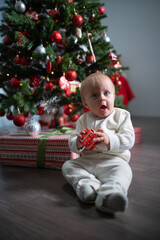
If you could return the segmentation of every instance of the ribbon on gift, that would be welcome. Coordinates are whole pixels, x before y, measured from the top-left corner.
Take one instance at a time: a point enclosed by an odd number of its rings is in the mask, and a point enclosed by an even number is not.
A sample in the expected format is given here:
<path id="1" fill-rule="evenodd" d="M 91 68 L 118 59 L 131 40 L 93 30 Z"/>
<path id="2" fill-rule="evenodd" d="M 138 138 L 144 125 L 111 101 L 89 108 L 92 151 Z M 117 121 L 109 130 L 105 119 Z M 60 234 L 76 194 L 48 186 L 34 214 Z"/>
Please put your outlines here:
<path id="1" fill-rule="evenodd" d="M 74 129 L 67 127 L 61 127 L 61 128 L 53 130 L 52 132 L 48 133 L 38 133 L 40 134 L 44 135 L 43 136 L 39 138 L 38 144 L 37 161 L 37 166 L 38 168 L 42 168 L 44 167 L 45 159 L 45 154 L 46 140 L 50 137 L 54 135 L 67 134 L 72 133 L 70 132 Z"/>

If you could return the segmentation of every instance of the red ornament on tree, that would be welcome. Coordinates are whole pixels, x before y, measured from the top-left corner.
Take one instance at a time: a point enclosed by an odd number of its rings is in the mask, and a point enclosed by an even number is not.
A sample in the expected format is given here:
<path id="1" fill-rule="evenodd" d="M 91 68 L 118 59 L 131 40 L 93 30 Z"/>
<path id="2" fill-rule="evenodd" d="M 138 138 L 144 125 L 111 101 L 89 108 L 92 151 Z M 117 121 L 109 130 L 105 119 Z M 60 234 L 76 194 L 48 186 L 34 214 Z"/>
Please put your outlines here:
<path id="1" fill-rule="evenodd" d="M 79 115 L 77 114 L 76 114 L 72 117 L 70 117 L 70 120 L 75 122 L 76 121 L 79 119 Z"/>
<path id="2" fill-rule="evenodd" d="M 86 62 L 89 63 L 94 63 L 94 57 L 91 55 L 87 55 L 86 58 Z"/>
<path id="3" fill-rule="evenodd" d="M 20 60 L 20 64 L 23 66 L 28 66 L 29 65 L 29 61 L 25 58 L 21 58 Z"/>
<path id="4" fill-rule="evenodd" d="M 7 45 L 9 45 L 11 43 L 9 37 L 7 35 L 3 40 L 3 42 Z"/>
<path id="5" fill-rule="evenodd" d="M 65 78 L 69 81 L 71 81 L 76 80 L 77 76 L 77 75 L 76 71 L 72 70 L 73 69 L 68 69 L 65 73 Z"/>
<path id="6" fill-rule="evenodd" d="M 29 10 L 24 14 L 27 16 L 32 20 L 37 21 L 38 19 L 38 15 L 35 11 L 31 10 Z"/>
<path id="7" fill-rule="evenodd" d="M 5 115 L 5 111 L 0 110 L 0 117 L 3 117 Z"/>
<path id="8" fill-rule="evenodd" d="M 83 24 L 83 17 L 81 15 L 77 14 L 72 18 L 72 22 L 75 26 L 79 26 Z"/>
<path id="9" fill-rule="evenodd" d="M 21 114 L 17 114 L 19 115 L 16 115 L 13 119 L 14 124 L 17 126 L 23 126 L 25 123 L 25 117 Z"/>
<path id="10" fill-rule="evenodd" d="M 21 63 L 20 62 L 20 59 L 18 55 L 14 58 L 14 63 L 17 64 Z"/>
<path id="11" fill-rule="evenodd" d="M 12 79 L 11 77 L 10 84 L 12 87 L 18 87 L 20 83 L 20 81 L 16 78 L 13 77 Z"/>
<path id="12" fill-rule="evenodd" d="M 73 110 L 71 107 L 67 106 L 64 108 L 64 113 L 67 115 L 71 114 Z"/>
<path id="13" fill-rule="evenodd" d="M 49 11 L 48 14 L 49 16 L 53 16 L 55 21 L 57 22 L 58 20 L 58 16 L 59 12 L 55 9 L 53 9 Z"/>
<path id="14" fill-rule="evenodd" d="M 35 86 L 36 87 L 39 85 L 40 79 L 39 77 L 35 75 L 36 76 L 30 76 L 30 86 L 33 87 Z"/>
<path id="15" fill-rule="evenodd" d="M 53 83 L 51 82 L 46 82 L 45 84 L 45 88 L 47 91 L 52 90 L 53 86 Z"/>
<path id="16" fill-rule="evenodd" d="M 44 108 L 40 106 L 37 107 L 38 113 L 38 115 L 43 115 L 44 113 Z"/>
<path id="17" fill-rule="evenodd" d="M 98 8 L 101 15 L 103 15 L 105 12 L 105 8 L 102 6 Z"/>
<path id="18" fill-rule="evenodd" d="M 56 61 L 58 64 L 61 63 L 62 59 L 60 56 L 56 58 Z"/>
<path id="19" fill-rule="evenodd" d="M 52 61 L 48 60 L 47 65 L 46 72 L 49 73 L 51 72 L 52 64 L 51 66 L 51 62 Z"/>
<path id="20" fill-rule="evenodd" d="M 51 40 L 52 42 L 56 42 L 56 43 L 60 42 L 61 38 L 62 40 L 62 36 L 58 31 L 54 31 L 51 35 Z"/>
<path id="21" fill-rule="evenodd" d="M 7 119 L 9 120 L 13 120 L 14 117 L 12 113 L 8 113 L 10 114 L 6 115 Z"/>

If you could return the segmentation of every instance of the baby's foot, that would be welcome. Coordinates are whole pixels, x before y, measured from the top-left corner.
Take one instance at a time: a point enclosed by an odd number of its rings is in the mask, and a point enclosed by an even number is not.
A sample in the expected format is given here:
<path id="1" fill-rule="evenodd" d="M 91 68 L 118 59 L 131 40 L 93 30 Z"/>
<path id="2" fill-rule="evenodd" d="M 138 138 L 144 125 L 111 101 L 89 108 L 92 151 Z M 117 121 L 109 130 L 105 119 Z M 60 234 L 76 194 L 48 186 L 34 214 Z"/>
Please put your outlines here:
<path id="1" fill-rule="evenodd" d="M 96 206 L 100 211 L 109 213 L 114 214 L 114 213 L 119 211 L 124 212 L 128 205 L 128 199 L 123 193 L 117 192 L 119 193 L 115 193 L 111 194 L 105 198 L 102 198 L 102 196 L 97 196 L 97 198 L 95 204 Z"/>
<path id="2" fill-rule="evenodd" d="M 94 202 L 95 198 L 96 200 L 96 194 L 97 196 L 96 192 L 92 186 L 88 184 L 84 184 L 80 186 L 79 187 L 77 193 L 77 195 L 82 202 L 90 203 Z"/>

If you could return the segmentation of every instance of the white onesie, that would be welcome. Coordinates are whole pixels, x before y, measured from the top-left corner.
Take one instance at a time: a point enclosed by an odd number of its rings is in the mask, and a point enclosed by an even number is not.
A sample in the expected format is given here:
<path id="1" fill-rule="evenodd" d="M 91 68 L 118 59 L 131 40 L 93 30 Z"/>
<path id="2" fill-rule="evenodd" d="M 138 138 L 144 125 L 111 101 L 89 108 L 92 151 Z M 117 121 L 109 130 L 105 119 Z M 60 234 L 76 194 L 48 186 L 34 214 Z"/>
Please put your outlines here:
<path id="1" fill-rule="evenodd" d="M 65 162 L 62 168 L 62 172 L 67 181 L 71 184 L 77 193 L 78 194 L 79 189 L 81 185 L 86 183 L 91 185 L 95 190 L 99 196 L 103 198 L 111 193 L 122 192 L 127 195 L 127 193 L 132 177 L 132 172 L 130 167 L 128 163 L 130 159 L 130 153 L 129 149 L 133 147 L 135 139 L 134 131 L 130 117 L 130 113 L 123 109 L 118 108 L 114 108 L 114 110 L 107 118 L 103 119 L 93 116 L 91 112 L 85 113 L 78 119 L 77 124 L 76 130 L 72 133 L 69 140 L 69 144 L 71 151 L 82 154 L 79 158 Z M 96 131 L 101 128 L 108 134 L 110 141 L 110 149 L 108 149 L 103 143 L 97 144 L 93 151 L 89 150 L 84 147 L 78 151 L 76 143 L 77 136 L 80 132 L 87 128 L 92 129 Z"/>

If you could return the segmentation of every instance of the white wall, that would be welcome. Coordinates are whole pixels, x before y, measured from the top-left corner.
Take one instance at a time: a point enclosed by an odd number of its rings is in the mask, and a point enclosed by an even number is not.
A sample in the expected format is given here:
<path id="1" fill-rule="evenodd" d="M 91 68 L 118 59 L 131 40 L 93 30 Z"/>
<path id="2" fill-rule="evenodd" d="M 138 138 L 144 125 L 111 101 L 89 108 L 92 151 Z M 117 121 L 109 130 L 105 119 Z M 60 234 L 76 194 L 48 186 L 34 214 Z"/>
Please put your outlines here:
<path id="1" fill-rule="evenodd" d="M 104 0 L 105 6 L 106 12 L 108 17 L 103 21 L 103 24 L 108 26 L 108 33 L 112 43 L 117 51 L 122 54 L 122 64 L 130 67 L 130 70 L 126 72 L 127 79 L 128 79 L 136 98 L 132 100 L 129 107 L 133 116 L 141 116 L 160 117 L 160 108 L 159 104 L 160 94 L 160 28 L 160 0 Z"/>

